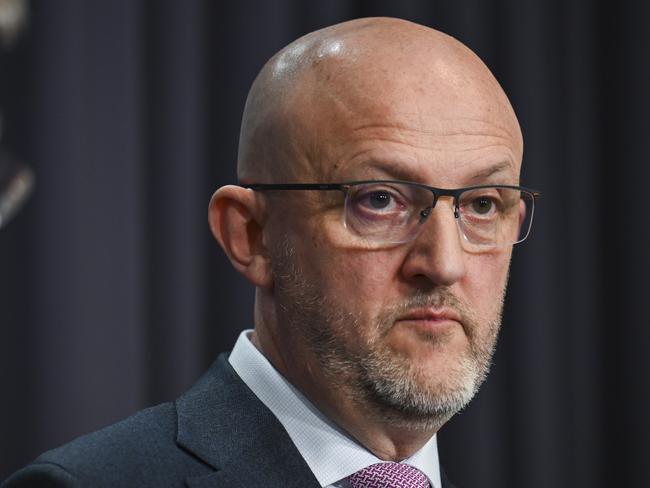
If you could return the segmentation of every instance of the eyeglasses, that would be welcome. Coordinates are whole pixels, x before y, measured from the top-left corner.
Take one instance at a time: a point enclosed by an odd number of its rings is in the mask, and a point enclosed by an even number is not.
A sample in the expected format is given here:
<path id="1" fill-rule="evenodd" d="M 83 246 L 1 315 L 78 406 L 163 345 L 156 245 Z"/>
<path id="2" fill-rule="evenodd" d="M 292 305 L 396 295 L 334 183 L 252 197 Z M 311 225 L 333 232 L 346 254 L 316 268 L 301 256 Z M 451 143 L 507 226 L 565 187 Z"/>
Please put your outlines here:
<path id="1" fill-rule="evenodd" d="M 468 250 L 481 251 L 513 245 L 525 240 L 530 233 L 534 212 L 535 200 L 541 196 L 540 192 L 519 186 L 501 185 L 485 185 L 454 189 L 441 189 L 413 182 L 384 180 L 371 180 L 340 183 L 310 184 L 248 184 L 243 187 L 258 191 L 295 190 L 340 191 L 345 195 L 343 225 L 353 237 L 370 246 L 378 247 L 409 242 L 415 239 L 440 198 L 453 197 L 453 211 L 464 245 Z"/>

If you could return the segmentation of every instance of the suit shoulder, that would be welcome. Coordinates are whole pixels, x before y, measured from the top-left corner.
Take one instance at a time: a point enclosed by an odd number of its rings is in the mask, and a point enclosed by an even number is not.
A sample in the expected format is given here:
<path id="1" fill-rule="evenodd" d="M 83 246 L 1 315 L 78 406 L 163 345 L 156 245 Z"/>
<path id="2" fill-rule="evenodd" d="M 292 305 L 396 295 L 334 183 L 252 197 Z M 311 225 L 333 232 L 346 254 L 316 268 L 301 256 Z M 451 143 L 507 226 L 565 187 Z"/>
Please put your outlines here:
<path id="1" fill-rule="evenodd" d="M 19 480 L 34 476 L 38 479 L 46 477 L 63 480 L 68 484 L 50 484 L 45 486 L 173 486 L 182 482 L 187 475 L 193 473 L 199 474 L 205 472 L 206 466 L 176 445 L 176 431 L 177 415 L 174 403 L 166 403 L 143 410 L 124 420 L 95 432 L 80 437 L 67 444 L 43 454 L 30 465 L 17 473 L 7 483 L 7 487 L 32 486 L 40 486 L 34 482 L 25 484 L 9 484 L 17 475 Z"/>
<path id="2" fill-rule="evenodd" d="M 82 436 L 62 446 L 47 452 L 40 456 L 37 461 L 51 462 L 63 465 L 68 465 L 82 460 L 97 461 L 96 456 L 103 459 L 127 456 L 131 458 L 168 444 L 174 444 L 176 416 L 174 405 L 170 403 L 166 403 L 140 411 L 125 419 L 102 429 Z"/>
<path id="3" fill-rule="evenodd" d="M 79 480 L 70 473 L 60 466 L 50 463 L 45 463 L 35 462 L 16 472 L 0 486 L 3 488 L 65 488 L 80 486 Z"/>

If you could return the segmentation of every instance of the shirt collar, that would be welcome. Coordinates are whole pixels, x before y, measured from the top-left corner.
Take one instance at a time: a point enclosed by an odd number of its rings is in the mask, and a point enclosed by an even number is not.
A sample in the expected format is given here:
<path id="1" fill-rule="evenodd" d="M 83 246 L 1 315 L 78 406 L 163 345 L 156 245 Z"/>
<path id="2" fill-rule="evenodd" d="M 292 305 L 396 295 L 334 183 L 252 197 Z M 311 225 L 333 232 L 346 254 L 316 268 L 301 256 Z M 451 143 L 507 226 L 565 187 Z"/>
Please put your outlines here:
<path id="1" fill-rule="evenodd" d="M 250 341 L 249 336 L 252 331 L 246 330 L 241 333 L 229 357 L 230 364 L 244 382 L 267 408 L 271 411 L 283 426 L 322 487 L 329 486 L 368 466 L 382 461 L 364 447 L 359 444 L 319 411 L 308 399 L 282 376 Z M 402 462 L 417 468 L 428 477 L 434 488 L 441 487 L 439 462 L 436 436 L 434 435 L 417 453 Z"/>

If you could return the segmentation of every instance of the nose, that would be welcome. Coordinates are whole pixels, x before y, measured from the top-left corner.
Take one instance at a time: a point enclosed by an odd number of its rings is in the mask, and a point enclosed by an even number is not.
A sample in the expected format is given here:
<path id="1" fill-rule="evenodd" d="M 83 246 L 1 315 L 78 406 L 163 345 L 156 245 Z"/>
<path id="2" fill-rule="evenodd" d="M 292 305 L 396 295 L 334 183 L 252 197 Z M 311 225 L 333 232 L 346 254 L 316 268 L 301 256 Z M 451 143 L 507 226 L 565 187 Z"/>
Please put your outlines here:
<path id="1" fill-rule="evenodd" d="M 411 244 L 407 255 L 402 266 L 402 273 L 408 281 L 428 280 L 432 285 L 449 286 L 461 279 L 465 273 L 465 254 L 462 247 L 460 232 L 454 215 L 453 202 L 441 199 L 431 211 L 430 215 L 422 225 L 419 235 Z"/>

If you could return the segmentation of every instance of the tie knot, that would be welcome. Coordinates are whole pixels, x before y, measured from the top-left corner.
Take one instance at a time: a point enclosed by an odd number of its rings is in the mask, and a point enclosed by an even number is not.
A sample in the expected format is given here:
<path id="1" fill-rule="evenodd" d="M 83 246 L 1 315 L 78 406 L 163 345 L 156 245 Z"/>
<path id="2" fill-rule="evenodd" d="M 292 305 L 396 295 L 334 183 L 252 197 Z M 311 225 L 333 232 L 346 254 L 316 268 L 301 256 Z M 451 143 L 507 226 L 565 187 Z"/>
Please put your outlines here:
<path id="1" fill-rule="evenodd" d="M 384 462 L 371 465 L 351 475 L 348 479 L 352 488 L 430 488 L 428 478 L 419 470 L 409 465 L 400 463 L 390 462 Z"/>

